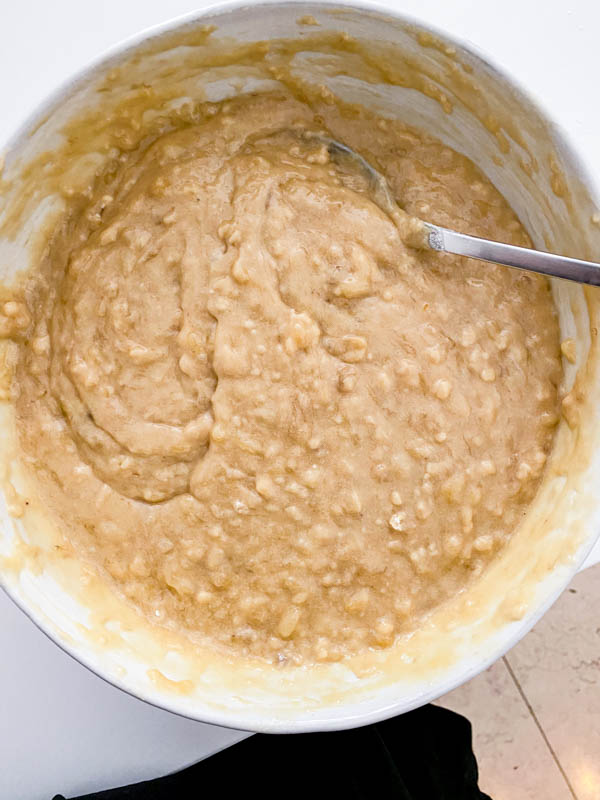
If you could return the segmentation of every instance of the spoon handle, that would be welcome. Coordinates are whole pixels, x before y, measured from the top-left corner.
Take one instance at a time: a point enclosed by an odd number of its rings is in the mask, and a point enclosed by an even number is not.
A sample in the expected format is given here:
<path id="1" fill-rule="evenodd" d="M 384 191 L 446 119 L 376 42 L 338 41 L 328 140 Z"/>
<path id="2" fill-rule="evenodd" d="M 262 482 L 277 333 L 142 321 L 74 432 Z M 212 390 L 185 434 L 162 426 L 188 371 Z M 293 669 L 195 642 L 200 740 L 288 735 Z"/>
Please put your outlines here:
<path id="1" fill-rule="evenodd" d="M 428 223 L 424 223 L 427 233 L 427 241 L 431 249 L 474 258 L 590 285 L 600 286 L 600 264 L 515 246 L 460 233 Z"/>

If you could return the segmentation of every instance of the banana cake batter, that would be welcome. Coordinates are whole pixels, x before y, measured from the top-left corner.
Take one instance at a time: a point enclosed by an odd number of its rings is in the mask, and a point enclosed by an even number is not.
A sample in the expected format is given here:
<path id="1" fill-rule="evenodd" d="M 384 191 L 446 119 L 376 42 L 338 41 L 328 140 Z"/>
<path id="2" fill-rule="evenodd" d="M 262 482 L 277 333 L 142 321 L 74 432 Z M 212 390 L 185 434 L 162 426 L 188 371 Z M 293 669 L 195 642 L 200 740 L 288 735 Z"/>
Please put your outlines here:
<path id="1" fill-rule="evenodd" d="M 538 487 L 558 419 L 557 387 L 561 378 L 558 325 L 548 284 L 542 277 L 418 249 L 411 240 L 415 217 L 522 246 L 531 243 L 506 201 L 464 156 L 401 124 L 329 102 L 316 107 L 282 90 L 202 106 L 198 120 L 123 150 L 118 167 L 101 174 L 87 200 L 73 199 L 22 299 L 4 303 L 0 331 L 19 342 L 13 390 L 23 451 L 39 490 L 72 546 L 149 619 L 231 652 L 291 663 L 334 661 L 369 647 L 384 648 L 484 570 L 521 520 Z M 363 175 L 336 164 L 314 133 L 325 133 L 353 147 L 384 173 L 404 212 L 392 220 L 373 202 Z"/>

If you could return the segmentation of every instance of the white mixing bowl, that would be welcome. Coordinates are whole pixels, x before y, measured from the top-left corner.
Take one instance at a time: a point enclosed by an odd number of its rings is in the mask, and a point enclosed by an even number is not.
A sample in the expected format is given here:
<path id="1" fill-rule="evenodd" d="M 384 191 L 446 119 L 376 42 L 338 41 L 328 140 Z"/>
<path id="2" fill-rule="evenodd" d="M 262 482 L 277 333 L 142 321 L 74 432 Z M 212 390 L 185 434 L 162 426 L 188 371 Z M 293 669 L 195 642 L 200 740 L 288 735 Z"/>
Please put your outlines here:
<path id="1" fill-rule="evenodd" d="M 435 699 L 484 669 L 519 640 L 560 594 L 592 547 L 600 531 L 600 497 L 596 475 L 600 474 L 600 425 L 595 413 L 600 397 L 598 330 L 600 314 L 597 292 L 557 281 L 553 286 L 563 335 L 576 338 L 578 363 L 565 365 L 567 388 L 577 379 L 578 411 L 559 424 L 555 449 L 542 485 L 529 514 L 497 561 L 468 590 L 431 615 L 422 628 L 390 649 L 366 654 L 349 662 L 302 668 L 276 668 L 194 650 L 174 634 L 158 634 L 73 558 L 55 553 L 56 533 L 43 515 L 23 503 L 34 491 L 14 454 L 15 432 L 13 409 L 7 400 L 0 401 L 0 427 L 5 478 L 0 499 L 0 575 L 6 591 L 31 619 L 60 646 L 104 679 L 146 701 L 188 717 L 227 726 L 265 732 L 296 732 L 349 728 L 398 714 Z M 5 198 L 4 216 L 22 200 L 31 210 L 17 232 L 0 231 L 0 277 L 7 284 L 35 258 L 34 234 L 54 206 L 44 195 L 43 173 L 36 184 L 18 181 L 36 156 L 59 146 L 65 122 L 97 106 L 102 99 L 95 89 L 106 74 L 127 62 L 131 82 L 177 80 L 177 69 L 191 47 L 180 38 L 201 25 L 217 26 L 209 41 L 232 38 L 242 41 L 303 37 L 307 40 L 294 65 L 308 80 L 423 129 L 470 157 L 506 196 L 538 247 L 590 259 L 600 254 L 600 228 L 594 221 L 598 201 L 592 180 L 562 134 L 516 83 L 468 46 L 416 22 L 373 6 L 294 3 L 247 5 L 237 3 L 219 6 L 143 33 L 116 48 L 76 76 L 44 103 L 7 144 L 5 176 L 14 181 Z M 352 58 L 339 70 L 328 69 L 314 55 L 316 36 L 325 30 L 343 32 L 364 43 L 384 68 L 370 83 L 354 73 Z M 184 86 L 187 97 L 202 92 L 212 100 L 257 86 L 216 69 L 205 68 Z M 415 80 L 407 85 L 396 79 L 395 65 L 411 63 Z M 104 156 L 97 152 L 89 162 L 95 168 Z"/>

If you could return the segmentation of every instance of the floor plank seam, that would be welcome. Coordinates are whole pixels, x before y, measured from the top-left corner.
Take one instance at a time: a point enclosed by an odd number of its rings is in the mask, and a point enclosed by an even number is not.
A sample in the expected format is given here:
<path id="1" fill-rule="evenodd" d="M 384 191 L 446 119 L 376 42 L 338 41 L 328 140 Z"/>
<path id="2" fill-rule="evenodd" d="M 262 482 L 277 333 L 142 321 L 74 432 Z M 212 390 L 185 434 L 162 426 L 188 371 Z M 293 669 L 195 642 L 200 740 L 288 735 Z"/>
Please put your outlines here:
<path id="1" fill-rule="evenodd" d="M 502 659 L 517 689 L 531 716 L 550 752 L 552 757 L 558 768 L 574 800 L 579 800 L 572 785 L 549 740 L 538 718 L 506 656 L 503 656 Z"/>

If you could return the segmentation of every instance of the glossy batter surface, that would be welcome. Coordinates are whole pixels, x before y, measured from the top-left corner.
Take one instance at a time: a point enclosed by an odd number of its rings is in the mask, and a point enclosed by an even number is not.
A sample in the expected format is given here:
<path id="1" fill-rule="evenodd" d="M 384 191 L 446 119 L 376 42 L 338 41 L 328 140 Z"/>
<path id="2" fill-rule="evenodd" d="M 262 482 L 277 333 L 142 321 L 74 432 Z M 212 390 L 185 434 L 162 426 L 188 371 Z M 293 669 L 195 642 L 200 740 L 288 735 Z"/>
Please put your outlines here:
<path id="1" fill-rule="evenodd" d="M 14 302 L 1 318 L 4 333 L 19 332 L 15 393 L 22 445 L 43 494 L 74 548 L 152 620 L 236 653 L 294 662 L 333 661 L 368 647 L 384 647 L 484 569 L 520 521 L 537 489 L 557 421 L 557 388 L 561 375 L 558 328 L 548 284 L 541 277 L 412 248 L 410 217 L 390 218 L 373 202 L 363 176 L 335 163 L 312 133 L 325 131 L 359 151 L 386 176 L 403 210 L 433 222 L 512 243 L 529 244 L 508 204 L 463 156 L 399 124 L 331 104 L 315 110 L 282 92 L 205 105 L 197 122 L 122 153 L 117 166 L 97 180 L 91 200 L 71 206 L 27 295 L 27 308 Z"/>

